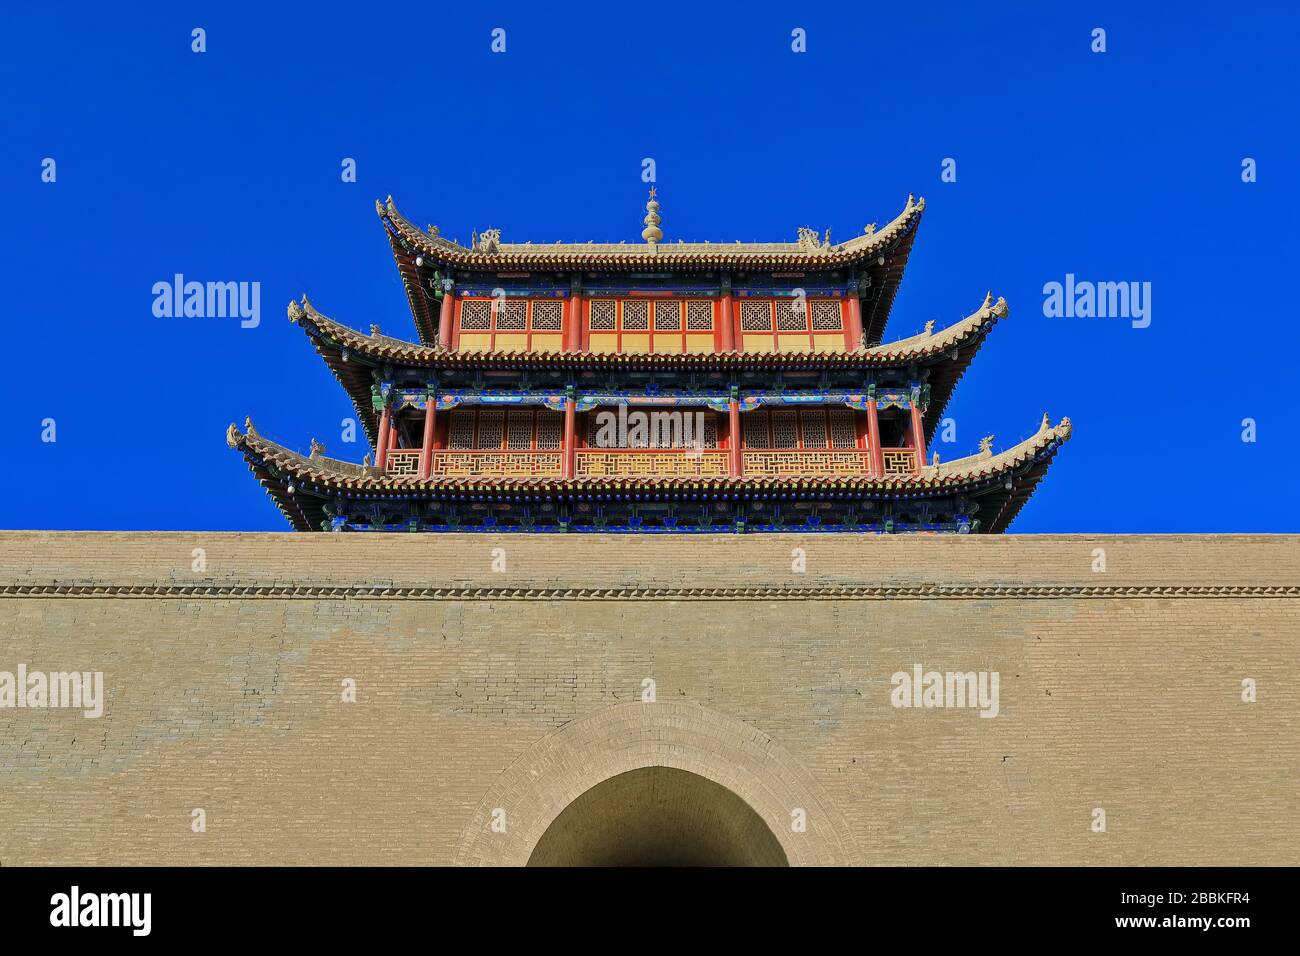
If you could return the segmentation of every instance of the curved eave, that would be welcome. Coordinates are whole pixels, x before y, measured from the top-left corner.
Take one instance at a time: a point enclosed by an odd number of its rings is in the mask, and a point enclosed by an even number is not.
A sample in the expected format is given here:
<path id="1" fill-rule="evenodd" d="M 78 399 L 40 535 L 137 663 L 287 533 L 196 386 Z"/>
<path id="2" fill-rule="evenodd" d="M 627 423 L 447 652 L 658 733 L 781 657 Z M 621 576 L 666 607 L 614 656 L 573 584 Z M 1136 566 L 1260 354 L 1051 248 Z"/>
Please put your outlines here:
<path id="1" fill-rule="evenodd" d="M 376 210 L 389 233 L 412 255 L 422 255 L 437 264 L 481 272 L 512 271 L 523 269 L 546 271 L 597 268 L 610 271 L 643 270 L 650 264 L 662 269 L 700 271 L 723 269 L 794 269 L 820 271 L 841 268 L 892 253 L 897 243 L 914 231 L 925 208 L 925 200 L 909 196 L 907 204 L 897 217 L 881 229 L 836 245 L 810 250 L 793 243 L 735 243 L 581 244 L 503 244 L 496 253 L 474 250 L 424 232 L 399 213 L 390 196 L 385 202 L 376 202 Z"/>
<path id="2" fill-rule="evenodd" d="M 682 492 L 713 497 L 763 497 L 775 493 L 858 495 L 887 500 L 909 500 L 964 492 L 977 499 L 983 529 L 993 533 L 1005 530 L 1036 488 L 1057 450 L 1071 435 L 1069 418 L 1052 427 L 1045 417 L 1036 435 L 998 454 L 985 453 L 924 469 L 920 476 L 879 479 L 866 477 L 730 478 L 591 479 L 515 478 L 394 479 L 367 467 L 328 459 L 307 457 L 258 435 L 249 421 L 243 434 L 232 423 L 227 432 L 228 445 L 241 451 L 255 475 L 293 526 L 301 531 L 316 528 L 323 518 L 322 501 L 335 496 L 396 499 L 465 498 L 529 499 L 539 497 L 636 494 L 650 489 L 656 493 Z"/>
<path id="3" fill-rule="evenodd" d="M 432 293 L 426 286 L 415 263 L 416 254 L 406 249 L 396 235 L 389 231 L 388 237 L 420 341 L 428 345 L 438 345 L 438 310 L 434 307 L 437 300 L 432 298 Z"/>
<path id="4" fill-rule="evenodd" d="M 319 313 L 304 296 L 302 304 L 290 303 L 289 318 L 307 331 L 317 349 L 366 419 L 371 385 L 369 367 L 386 364 L 435 370 L 470 369 L 631 369 L 773 370 L 872 369 L 925 365 L 930 368 L 931 404 L 927 419 L 941 412 L 958 380 L 995 323 L 1010 314 L 1004 299 L 993 300 L 990 294 L 977 311 L 942 331 L 849 352 L 806 353 L 738 352 L 679 354 L 627 354 L 623 353 L 451 351 L 376 334 L 366 335 Z M 366 432 L 374 439 L 372 422 Z"/>

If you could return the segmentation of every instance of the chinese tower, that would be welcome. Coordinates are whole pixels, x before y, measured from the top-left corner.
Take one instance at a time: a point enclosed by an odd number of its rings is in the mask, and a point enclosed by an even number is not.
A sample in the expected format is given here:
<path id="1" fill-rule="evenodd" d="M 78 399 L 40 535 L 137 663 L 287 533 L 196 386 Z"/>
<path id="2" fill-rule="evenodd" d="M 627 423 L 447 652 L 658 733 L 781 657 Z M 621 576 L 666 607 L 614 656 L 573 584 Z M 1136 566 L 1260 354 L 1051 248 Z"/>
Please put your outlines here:
<path id="1" fill-rule="evenodd" d="M 895 220 L 837 244 L 804 228 L 793 243 L 726 243 L 665 241 L 659 203 L 651 189 L 640 243 L 507 243 L 491 228 L 465 246 L 408 222 L 390 199 L 376 205 L 407 294 L 419 343 L 359 332 L 319 313 L 305 297 L 288 310 L 353 401 L 373 452 L 360 464 L 328 458 L 314 439 L 306 456 L 232 424 L 226 435 L 294 529 L 309 531 L 741 532 L 998 533 L 1009 527 L 1071 432 L 1068 418 L 1053 426 L 1045 414 L 1033 437 L 996 453 L 987 437 L 976 454 L 946 461 L 927 451 L 954 388 L 993 326 L 1009 314 L 1005 301 L 988 296 L 971 315 L 945 328 L 884 342 L 890 312 L 926 204 L 911 197 Z"/>

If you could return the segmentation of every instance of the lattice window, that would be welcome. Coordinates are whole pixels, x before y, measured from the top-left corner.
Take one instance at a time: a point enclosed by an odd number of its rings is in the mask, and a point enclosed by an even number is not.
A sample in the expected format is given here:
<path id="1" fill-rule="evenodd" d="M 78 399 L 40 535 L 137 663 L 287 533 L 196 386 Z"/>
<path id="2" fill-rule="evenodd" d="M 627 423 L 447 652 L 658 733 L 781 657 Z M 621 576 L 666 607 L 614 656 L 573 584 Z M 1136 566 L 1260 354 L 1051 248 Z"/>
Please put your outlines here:
<path id="1" fill-rule="evenodd" d="M 841 304 L 839 300 L 829 300 L 824 299 L 811 301 L 811 326 L 814 331 L 842 331 L 843 327 Z"/>
<path id="2" fill-rule="evenodd" d="M 741 304 L 741 325 L 742 331 L 772 331 L 771 303 L 767 301 L 755 301 L 743 300 Z"/>
<path id="3" fill-rule="evenodd" d="M 828 413 L 831 447 L 835 449 L 848 449 L 857 447 L 857 440 L 856 417 L 853 410 L 849 408 L 828 409 Z"/>
<path id="4" fill-rule="evenodd" d="M 616 304 L 614 300 L 605 300 L 592 300 L 590 304 L 590 330 L 595 331 L 616 331 Z"/>
<path id="5" fill-rule="evenodd" d="M 827 448 L 827 421 L 825 409 L 807 409 L 800 412 L 803 448 Z"/>
<path id="6" fill-rule="evenodd" d="M 510 409 L 508 412 L 506 442 L 506 447 L 510 449 L 529 449 L 532 444 L 533 418 L 532 409 Z"/>
<path id="7" fill-rule="evenodd" d="M 792 409 L 781 409 L 771 411 L 772 448 L 779 449 L 790 449 L 798 447 L 797 417 L 797 411 Z"/>
<path id="8" fill-rule="evenodd" d="M 496 327 L 498 331 L 523 331 L 526 327 L 527 301 L 520 299 L 508 299 L 498 302 L 496 318 Z"/>
<path id="9" fill-rule="evenodd" d="M 504 414 L 502 409 L 484 409 L 479 411 L 478 418 L 478 443 L 476 447 L 485 449 L 500 448 L 502 444 L 504 425 Z"/>
<path id="10" fill-rule="evenodd" d="M 654 306 L 654 330 L 659 331 L 681 331 L 681 303 L 677 301 L 655 301 Z"/>
<path id="11" fill-rule="evenodd" d="M 768 422 L 766 412 L 754 411 L 741 415 L 742 430 L 744 446 L 751 448 L 769 448 Z"/>
<path id="12" fill-rule="evenodd" d="M 703 422 L 702 443 L 703 447 L 713 449 L 718 447 L 717 420 L 717 415 L 706 411 L 703 415 Z"/>
<path id="13" fill-rule="evenodd" d="M 649 303 L 643 300 L 625 300 L 623 304 L 623 331 L 649 331 Z"/>
<path id="14" fill-rule="evenodd" d="M 457 409 L 450 412 L 450 419 L 448 439 L 448 447 L 453 450 L 470 449 L 475 448 L 475 426 L 476 416 L 474 411 Z"/>
<path id="15" fill-rule="evenodd" d="M 558 449 L 562 448 L 563 428 L 563 414 L 547 410 L 537 410 L 536 421 L 537 449 Z"/>
<path id="16" fill-rule="evenodd" d="M 491 327 L 491 311 L 492 303 L 488 300 L 463 300 L 461 306 L 461 329 L 467 331 L 489 331 Z"/>
<path id="17" fill-rule="evenodd" d="M 807 304 L 804 298 L 792 298 L 788 300 L 778 300 L 776 306 L 777 330 L 784 332 L 807 330 Z"/>
<path id="18" fill-rule="evenodd" d="M 713 331 L 713 302 L 708 300 L 688 300 L 686 305 L 687 325 L 688 331 Z"/>
<path id="19" fill-rule="evenodd" d="M 532 330 L 537 331 L 561 331 L 562 327 L 563 303 L 558 300 L 538 300 L 532 302 Z"/>

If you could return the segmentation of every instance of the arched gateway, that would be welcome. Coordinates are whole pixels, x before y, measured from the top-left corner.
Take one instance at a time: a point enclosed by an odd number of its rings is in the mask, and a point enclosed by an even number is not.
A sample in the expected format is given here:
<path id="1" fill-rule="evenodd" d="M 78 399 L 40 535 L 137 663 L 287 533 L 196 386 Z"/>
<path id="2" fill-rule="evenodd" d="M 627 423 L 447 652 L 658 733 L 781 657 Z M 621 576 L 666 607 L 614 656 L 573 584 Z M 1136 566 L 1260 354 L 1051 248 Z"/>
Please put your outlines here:
<path id="1" fill-rule="evenodd" d="M 841 865 L 855 858 L 848 827 L 815 779 L 769 736 L 745 722 L 697 705 L 672 702 L 622 704 L 596 711 L 549 734 L 510 765 L 493 784 L 463 831 L 455 862 L 462 865 Z"/>
<path id="2" fill-rule="evenodd" d="M 656 766 L 627 771 L 590 788 L 563 810 L 547 829 L 528 860 L 529 866 L 787 866 L 787 857 L 775 835 L 754 809 L 732 791 L 699 775 L 674 768 Z"/>

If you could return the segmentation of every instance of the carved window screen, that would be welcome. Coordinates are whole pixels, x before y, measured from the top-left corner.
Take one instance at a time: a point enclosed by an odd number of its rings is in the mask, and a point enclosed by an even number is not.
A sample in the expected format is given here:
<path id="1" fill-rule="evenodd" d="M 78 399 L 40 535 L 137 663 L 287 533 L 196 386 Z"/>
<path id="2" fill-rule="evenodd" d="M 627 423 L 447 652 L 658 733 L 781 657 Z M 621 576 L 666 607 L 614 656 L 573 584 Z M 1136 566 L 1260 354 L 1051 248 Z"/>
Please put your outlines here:
<path id="1" fill-rule="evenodd" d="M 536 448 L 541 449 L 558 449 L 562 447 L 563 429 L 563 413 L 547 410 L 537 410 L 536 415 Z"/>
<path id="2" fill-rule="evenodd" d="M 533 418 L 532 409 L 509 409 L 507 422 L 506 447 L 510 449 L 529 449 L 532 444 Z"/>
<path id="3" fill-rule="evenodd" d="M 590 330 L 595 331 L 616 331 L 616 304 L 614 300 L 599 299 L 590 301 Z"/>
<path id="4" fill-rule="evenodd" d="M 741 415 L 743 446 L 751 448 L 770 448 L 770 442 L 768 430 L 768 417 L 765 412 L 753 411 Z"/>
<path id="5" fill-rule="evenodd" d="M 623 331 L 649 331 L 649 303 L 643 300 L 624 300 L 622 306 Z"/>
<path id="6" fill-rule="evenodd" d="M 714 309 L 712 300 L 690 300 L 686 302 L 687 325 L 688 331 L 713 331 Z"/>
<path id="7" fill-rule="evenodd" d="M 741 325 L 742 331 L 772 331 L 771 301 L 759 301 L 741 300 Z"/>
<path id="8" fill-rule="evenodd" d="M 496 319 L 496 327 L 498 331 L 522 331 L 526 328 L 527 306 L 527 301 L 520 299 L 497 300 Z"/>
<path id="9" fill-rule="evenodd" d="M 777 324 L 777 331 L 784 332 L 792 332 L 805 331 L 808 327 L 808 319 L 807 314 L 808 304 L 804 298 L 792 298 L 787 300 L 777 300 L 776 306 Z"/>
<path id="10" fill-rule="evenodd" d="M 531 303 L 532 315 L 532 331 L 561 331 L 562 327 L 563 303 L 559 300 L 536 300 Z"/>
<path id="11" fill-rule="evenodd" d="M 843 331 L 842 307 L 840 300 L 829 300 L 823 299 L 810 302 L 812 326 L 812 331 Z"/>
<path id="12" fill-rule="evenodd" d="M 492 304 L 490 300 L 462 300 L 460 315 L 462 331 L 489 331 L 491 327 L 491 312 Z"/>
<path id="13" fill-rule="evenodd" d="M 654 306 L 654 331 L 681 331 L 681 301 L 655 301 Z"/>
<path id="14" fill-rule="evenodd" d="M 808 409 L 800 411 L 801 431 L 804 448 L 826 448 L 828 443 L 827 434 L 827 417 L 824 409 Z"/>
<path id="15" fill-rule="evenodd" d="M 794 449 L 799 447 L 797 425 L 798 411 L 790 409 L 781 409 L 771 411 L 770 417 L 772 436 L 772 448 L 779 449 Z"/>
<path id="16" fill-rule="evenodd" d="M 484 449 L 498 449 L 502 446 L 504 425 L 504 412 L 500 409 L 483 409 L 478 412 L 478 442 L 476 447 Z"/>
<path id="17" fill-rule="evenodd" d="M 454 450 L 471 449 L 475 448 L 475 431 L 476 415 L 473 410 L 455 409 L 450 412 L 450 420 L 448 438 L 448 447 Z"/>
<path id="18" fill-rule="evenodd" d="M 827 410 L 830 434 L 831 447 L 837 449 L 850 449 L 858 447 L 858 442 L 855 413 L 851 408 L 833 408 Z"/>

